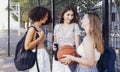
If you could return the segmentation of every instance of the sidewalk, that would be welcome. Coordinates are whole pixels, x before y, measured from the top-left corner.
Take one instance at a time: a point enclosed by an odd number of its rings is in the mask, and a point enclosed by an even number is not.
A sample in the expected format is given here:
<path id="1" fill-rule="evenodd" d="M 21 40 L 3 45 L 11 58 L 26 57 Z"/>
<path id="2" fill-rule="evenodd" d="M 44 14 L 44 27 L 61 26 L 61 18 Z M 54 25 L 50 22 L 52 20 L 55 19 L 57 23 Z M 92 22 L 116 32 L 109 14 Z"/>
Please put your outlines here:
<path id="1" fill-rule="evenodd" d="M 19 72 L 21 71 L 17 71 L 14 64 L 13 59 L 13 57 L 3 57 L 5 58 L 1 58 L 0 61 L 0 72 Z M 24 72 L 25 72 L 25 71 L 24 70 Z M 27 71 L 26 70 L 26 72 L 27 72 Z"/>
<path id="2" fill-rule="evenodd" d="M 17 42 L 22 36 L 18 36 L 18 35 L 17 31 L 13 30 L 10 31 L 10 55 L 12 56 L 8 57 L 8 31 L 6 30 L 3 31 L 0 31 L 0 41 L 1 39 L 0 44 L 0 72 L 29 72 L 27 71 L 17 71 L 17 69 L 15 67 L 13 59 L 14 59 L 15 49 Z"/>

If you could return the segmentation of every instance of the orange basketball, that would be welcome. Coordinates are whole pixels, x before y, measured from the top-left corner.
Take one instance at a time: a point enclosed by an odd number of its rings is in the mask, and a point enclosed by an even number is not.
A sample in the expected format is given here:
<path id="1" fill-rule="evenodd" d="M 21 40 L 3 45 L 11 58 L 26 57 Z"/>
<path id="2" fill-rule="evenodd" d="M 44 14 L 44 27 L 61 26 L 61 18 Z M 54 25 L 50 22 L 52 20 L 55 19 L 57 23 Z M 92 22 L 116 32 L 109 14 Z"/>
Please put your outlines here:
<path id="1" fill-rule="evenodd" d="M 69 55 L 76 56 L 76 52 L 73 46 L 67 45 L 62 45 L 64 46 L 60 46 L 58 51 L 57 56 L 58 60 L 64 57 L 62 56 L 64 55 Z M 70 63 L 72 63 L 71 61 Z"/>

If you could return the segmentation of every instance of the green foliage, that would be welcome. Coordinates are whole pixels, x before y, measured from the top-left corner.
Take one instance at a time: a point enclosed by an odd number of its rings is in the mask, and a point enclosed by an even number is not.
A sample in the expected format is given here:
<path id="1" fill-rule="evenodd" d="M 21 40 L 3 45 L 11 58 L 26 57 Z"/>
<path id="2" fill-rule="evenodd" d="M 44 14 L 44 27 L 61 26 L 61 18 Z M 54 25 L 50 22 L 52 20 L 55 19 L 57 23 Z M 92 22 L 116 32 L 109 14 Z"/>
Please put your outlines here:
<path id="1" fill-rule="evenodd" d="M 86 12 L 91 10 L 94 6 L 96 4 L 100 1 L 102 0 L 54 0 L 55 2 L 54 7 L 55 5 L 55 13 L 54 13 L 56 17 L 55 18 L 55 22 L 56 20 L 58 23 L 59 19 L 58 19 L 61 13 L 61 10 L 67 5 L 71 5 L 76 7 L 79 6 L 80 8 L 80 10 L 78 11 L 82 12 Z M 28 21 L 29 20 L 27 15 L 28 15 L 29 10 L 34 7 L 37 6 L 38 6 L 38 0 L 10 0 L 13 2 L 20 2 L 20 9 L 21 21 Z M 40 0 L 40 5 L 43 6 L 47 7 L 47 8 L 51 9 L 51 0 Z M 97 12 L 100 10 L 96 9 L 98 10 L 93 10 Z M 119 1 L 120 1 L 120 0 L 116 0 Z"/>
<path id="2" fill-rule="evenodd" d="M 30 10 L 32 8 L 36 6 L 37 6 L 37 0 L 20 0 L 20 8 L 21 12 L 19 13 L 21 13 L 21 17 L 22 21 L 28 21 L 29 20 L 27 14 L 28 16 L 28 13 Z"/>
<path id="3" fill-rule="evenodd" d="M 55 16 L 55 21 L 59 22 L 59 19 L 58 19 L 60 16 L 62 8 L 64 8 L 64 7 L 69 5 L 77 7 L 78 5 L 80 7 L 79 12 L 84 12 L 93 11 L 97 13 L 101 12 L 100 11 L 100 9 L 92 9 L 95 5 L 96 4 L 102 0 L 55 0 L 55 6 L 54 4 L 55 8 L 55 14 L 56 18 Z"/>
<path id="4" fill-rule="evenodd" d="M 29 10 L 37 6 L 38 6 L 38 0 L 11 0 L 11 2 L 20 2 L 20 16 L 21 14 L 20 18 L 21 16 L 21 21 L 29 21 L 28 16 L 27 16 L 29 11 L 31 11 Z M 41 3 L 39 4 L 46 7 L 48 7 L 50 8 L 50 0 L 40 0 Z M 16 18 L 13 14 L 13 17 L 16 21 Z"/>
<path id="5" fill-rule="evenodd" d="M 21 21 L 28 21 L 29 20 L 27 15 L 28 15 L 29 10 L 34 7 L 38 5 L 37 0 L 12 0 L 12 2 L 20 2 L 20 15 Z M 14 18 L 15 20 L 15 17 Z"/>
<path id="6" fill-rule="evenodd" d="M 120 0 L 115 0 L 117 5 L 120 5 Z"/>

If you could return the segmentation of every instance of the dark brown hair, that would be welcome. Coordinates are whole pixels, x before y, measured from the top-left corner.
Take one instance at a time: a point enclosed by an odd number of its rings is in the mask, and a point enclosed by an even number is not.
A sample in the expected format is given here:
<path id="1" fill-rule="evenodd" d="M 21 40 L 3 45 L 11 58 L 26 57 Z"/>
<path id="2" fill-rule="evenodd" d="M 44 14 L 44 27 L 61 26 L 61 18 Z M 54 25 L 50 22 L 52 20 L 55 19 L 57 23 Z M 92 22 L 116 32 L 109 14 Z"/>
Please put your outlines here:
<path id="1" fill-rule="evenodd" d="M 43 19 L 48 12 L 48 19 L 45 24 L 48 24 L 52 22 L 51 12 L 46 8 L 44 7 L 38 6 L 30 10 L 29 14 L 28 12 L 28 16 L 32 21 L 33 23 L 40 20 L 41 19 Z"/>
<path id="2" fill-rule="evenodd" d="M 64 22 L 64 18 L 63 17 L 66 12 L 70 10 L 72 10 L 74 14 L 74 17 L 72 21 L 70 22 L 73 23 L 78 23 L 79 21 L 79 17 L 77 12 L 73 6 L 66 6 L 62 12 L 61 15 L 60 19 L 60 23 L 63 23 Z"/>

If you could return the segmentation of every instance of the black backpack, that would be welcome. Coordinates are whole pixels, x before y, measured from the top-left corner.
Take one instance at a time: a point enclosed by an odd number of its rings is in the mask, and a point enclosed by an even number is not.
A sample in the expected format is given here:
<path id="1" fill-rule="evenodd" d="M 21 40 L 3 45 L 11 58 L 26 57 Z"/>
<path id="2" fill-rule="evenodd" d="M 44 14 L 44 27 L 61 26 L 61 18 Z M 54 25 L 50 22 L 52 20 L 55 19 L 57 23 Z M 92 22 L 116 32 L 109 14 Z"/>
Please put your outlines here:
<path id="1" fill-rule="evenodd" d="M 115 63 L 116 55 L 115 51 L 113 49 L 106 46 L 104 52 L 101 56 L 97 64 L 98 71 L 101 72 L 115 72 L 115 66 L 114 68 Z"/>
<path id="2" fill-rule="evenodd" d="M 38 72 L 39 72 L 39 69 L 37 61 L 37 45 L 36 47 L 36 51 L 34 52 L 31 51 L 33 50 L 25 50 L 24 45 L 25 40 L 27 32 L 24 34 L 24 35 L 17 44 L 16 47 L 15 55 L 14 62 L 15 66 L 19 72 L 20 71 L 26 70 L 32 68 L 36 61 L 36 63 Z M 37 31 L 37 29 L 33 26 L 29 26 L 32 27 Z M 36 34 L 36 39 L 38 36 L 38 34 Z"/>

